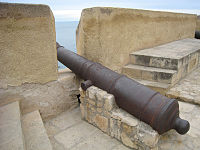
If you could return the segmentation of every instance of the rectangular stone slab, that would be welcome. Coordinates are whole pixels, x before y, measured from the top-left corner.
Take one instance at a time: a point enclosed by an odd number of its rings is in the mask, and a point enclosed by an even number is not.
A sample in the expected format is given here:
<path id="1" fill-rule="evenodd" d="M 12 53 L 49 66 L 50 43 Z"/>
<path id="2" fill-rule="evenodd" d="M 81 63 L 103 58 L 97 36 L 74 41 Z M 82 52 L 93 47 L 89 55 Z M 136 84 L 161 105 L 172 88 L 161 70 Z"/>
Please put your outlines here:
<path id="1" fill-rule="evenodd" d="M 25 150 L 25 149 L 22 130 L 21 125 L 21 120 L 20 113 L 19 102 L 17 101 L 0 107 L 0 149 L 3 150 Z"/>
<path id="2" fill-rule="evenodd" d="M 151 81 L 155 81 L 163 83 L 169 83 L 169 84 L 176 80 L 177 75 L 177 71 L 175 70 L 166 69 L 150 67 L 129 64 L 129 65 L 124 66 L 122 70 L 122 73 L 127 75 L 132 78 L 139 79 L 147 80 Z"/>
<path id="3" fill-rule="evenodd" d="M 36 111 L 29 113 L 23 116 L 22 120 L 22 124 L 24 136 L 25 138 L 26 150 L 52 150 L 52 147 L 50 141 L 48 137 L 41 118 L 39 111 Z"/>
<path id="4" fill-rule="evenodd" d="M 130 56 L 131 63 L 133 64 L 145 66 L 155 67 L 159 68 L 168 69 L 178 70 L 179 68 L 189 64 L 190 62 L 191 64 L 194 59 L 197 59 L 196 61 L 198 61 L 198 54 L 200 51 L 200 40 L 195 39 L 191 39 L 187 38 L 189 39 L 185 39 L 172 42 L 158 46 L 131 53 Z"/>

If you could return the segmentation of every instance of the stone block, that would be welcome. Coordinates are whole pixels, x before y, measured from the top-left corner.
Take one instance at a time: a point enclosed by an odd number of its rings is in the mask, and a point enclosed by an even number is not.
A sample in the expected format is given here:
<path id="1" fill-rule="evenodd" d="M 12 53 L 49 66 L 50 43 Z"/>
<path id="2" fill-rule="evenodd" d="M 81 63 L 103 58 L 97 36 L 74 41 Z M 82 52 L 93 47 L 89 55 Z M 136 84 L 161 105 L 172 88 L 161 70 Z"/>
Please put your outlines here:
<path id="1" fill-rule="evenodd" d="M 110 94 L 108 94 L 104 96 L 105 100 L 104 109 L 107 111 L 111 111 L 112 109 L 117 107 L 115 101 L 114 96 Z"/>
<path id="2" fill-rule="evenodd" d="M 87 103 L 88 102 L 90 104 L 95 106 L 96 104 L 96 102 L 91 99 L 88 99 Z"/>
<path id="3" fill-rule="evenodd" d="M 111 118 L 110 119 L 110 136 L 115 138 L 119 140 L 121 140 L 121 136 L 120 125 L 119 123 L 122 123 L 120 122 L 118 123 L 118 120 Z"/>
<path id="4" fill-rule="evenodd" d="M 184 66 L 189 63 L 189 61 L 195 58 L 198 52 L 200 47 L 199 44 L 200 43 L 199 40 L 191 38 L 190 39 L 188 38 L 189 39 L 184 39 L 176 41 L 175 41 L 165 44 L 151 48 L 144 49 L 139 51 L 133 52 L 130 55 L 131 59 L 132 57 L 136 60 L 133 62 L 131 61 L 132 64 L 149 67 L 161 68 L 164 69 L 177 70 L 183 66 Z M 164 54 L 163 52 L 164 50 Z"/>
<path id="5" fill-rule="evenodd" d="M 103 109 L 102 111 L 102 108 L 97 108 L 97 112 L 100 113 L 102 113 Z"/>
<path id="6" fill-rule="evenodd" d="M 43 84 L 58 79 L 57 62 L 56 39 L 54 17 L 52 12 L 50 8 L 46 5 L 17 4 L 11 3 L 0 3 L 0 41 L 0 72 L 1 70 L 0 78 L 0 82 L 4 82 L 5 88 L 7 85 L 16 86 L 26 83 L 41 83 Z"/>
<path id="7" fill-rule="evenodd" d="M 94 100 L 96 99 L 96 87 L 92 86 L 87 89 L 91 89 L 86 91 L 86 96 L 90 97 L 88 98 Z"/>
<path id="8" fill-rule="evenodd" d="M 96 115 L 94 121 L 95 119 L 95 123 L 102 131 L 107 132 L 108 128 L 108 118 L 105 117 L 98 114 Z"/>
<path id="9" fill-rule="evenodd" d="M 108 93 L 107 92 L 102 90 L 98 90 L 96 94 L 97 101 L 101 101 L 104 102 L 105 98 L 104 96 Z"/>
<path id="10" fill-rule="evenodd" d="M 146 145 L 152 148 L 156 147 L 158 143 L 159 138 L 160 138 L 159 134 L 148 125 L 142 122 L 140 122 L 140 124 L 136 127 L 138 127 L 138 131 L 137 136 L 140 141 Z"/>
<path id="11" fill-rule="evenodd" d="M 97 101 L 97 107 L 103 107 L 104 104 L 103 101 Z"/>
<path id="12" fill-rule="evenodd" d="M 152 81 L 157 82 L 169 84 L 173 82 L 177 77 L 177 71 L 175 70 L 165 69 L 153 67 L 149 67 L 140 65 L 136 65 L 131 64 L 124 66 L 122 70 L 123 70 L 123 74 L 124 74 L 132 78 L 137 79 Z M 137 73 L 140 72 L 140 74 Z"/>
<path id="13" fill-rule="evenodd" d="M 127 136 L 125 132 L 122 132 L 121 136 L 122 142 L 123 144 L 134 149 L 138 149 L 138 146 Z"/>

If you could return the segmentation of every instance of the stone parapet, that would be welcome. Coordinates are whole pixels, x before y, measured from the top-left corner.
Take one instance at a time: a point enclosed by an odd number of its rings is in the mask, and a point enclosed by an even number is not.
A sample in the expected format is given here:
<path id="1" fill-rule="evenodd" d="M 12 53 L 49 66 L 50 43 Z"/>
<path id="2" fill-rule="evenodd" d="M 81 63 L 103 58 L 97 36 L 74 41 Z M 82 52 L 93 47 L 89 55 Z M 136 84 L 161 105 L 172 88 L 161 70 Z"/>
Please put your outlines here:
<path id="1" fill-rule="evenodd" d="M 0 3 L 0 67 L 0 88 L 8 85 L 12 86 L 16 86 L 21 85 L 25 83 L 41 83 L 43 84 L 55 80 L 57 80 L 58 76 L 57 67 L 57 61 L 56 38 L 54 17 L 52 12 L 48 5 L 43 5 L 24 4 L 6 3 Z"/>
<path id="2" fill-rule="evenodd" d="M 179 13 L 164 12 L 144 10 L 130 9 L 121 8 L 101 7 L 96 7 L 94 8 L 87 8 L 82 11 L 81 17 L 77 31 L 76 42 L 78 54 L 84 56 L 90 60 L 98 62 L 111 69 L 120 72 L 122 67 L 123 66 L 129 63 L 129 54 L 132 52 L 138 51 L 143 49 L 150 48 L 170 42 L 182 39 L 189 38 L 193 38 L 195 32 L 197 16 L 196 15 Z M 162 51 L 165 53 L 165 50 Z"/>
<path id="3" fill-rule="evenodd" d="M 200 16 L 198 16 L 197 19 L 196 31 L 200 31 Z"/>
<path id="4" fill-rule="evenodd" d="M 81 107 L 82 118 L 100 129 L 104 132 L 120 141 L 125 145 L 132 148 L 137 149 L 157 149 L 158 147 L 159 134 L 148 125 L 140 121 L 139 120 L 118 107 L 115 102 L 114 96 L 96 87 L 92 86 L 92 87 L 88 88 L 86 92 L 85 92 L 81 89 L 80 88 L 81 98 L 81 102 L 80 109 Z"/>

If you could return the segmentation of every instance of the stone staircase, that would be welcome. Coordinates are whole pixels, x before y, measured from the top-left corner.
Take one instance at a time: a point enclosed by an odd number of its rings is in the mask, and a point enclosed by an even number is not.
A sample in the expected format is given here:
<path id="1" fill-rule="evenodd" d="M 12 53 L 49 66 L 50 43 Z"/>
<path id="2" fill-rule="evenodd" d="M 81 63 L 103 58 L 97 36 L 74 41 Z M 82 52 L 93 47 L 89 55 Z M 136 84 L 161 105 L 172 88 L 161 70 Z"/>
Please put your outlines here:
<path id="1" fill-rule="evenodd" d="M 156 47 L 134 52 L 130 54 L 130 63 L 122 68 L 122 73 L 147 86 L 159 92 L 163 93 L 178 82 L 188 74 L 198 67 L 200 60 L 200 40 L 194 39 L 184 39 L 161 45 Z"/>
<path id="2" fill-rule="evenodd" d="M 35 111 L 22 116 L 20 111 L 19 102 L 17 101 L 0 107 L 0 149 L 3 150 L 52 150 L 52 147 L 43 124 L 39 111 Z"/>

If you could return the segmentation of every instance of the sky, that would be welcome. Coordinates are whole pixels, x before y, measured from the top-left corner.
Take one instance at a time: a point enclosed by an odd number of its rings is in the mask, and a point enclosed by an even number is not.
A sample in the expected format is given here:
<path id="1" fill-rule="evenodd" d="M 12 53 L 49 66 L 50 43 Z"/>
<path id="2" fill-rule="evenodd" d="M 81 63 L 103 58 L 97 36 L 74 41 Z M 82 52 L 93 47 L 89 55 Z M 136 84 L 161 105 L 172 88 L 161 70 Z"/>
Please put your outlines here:
<path id="1" fill-rule="evenodd" d="M 50 6 L 54 14 L 56 22 L 63 21 L 78 21 L 80 17 L 82 9 L 87 8 L 100 6 L 101 7 L 115 7 L 130 8 L 141 9 L 154 10 L 165 11 L 176 12 L 189 13 L 196 14 L 200 15 L 200 0 L 0 0 L 0 2 L 21 3 L 22 3 L 45 4 Z"/>

